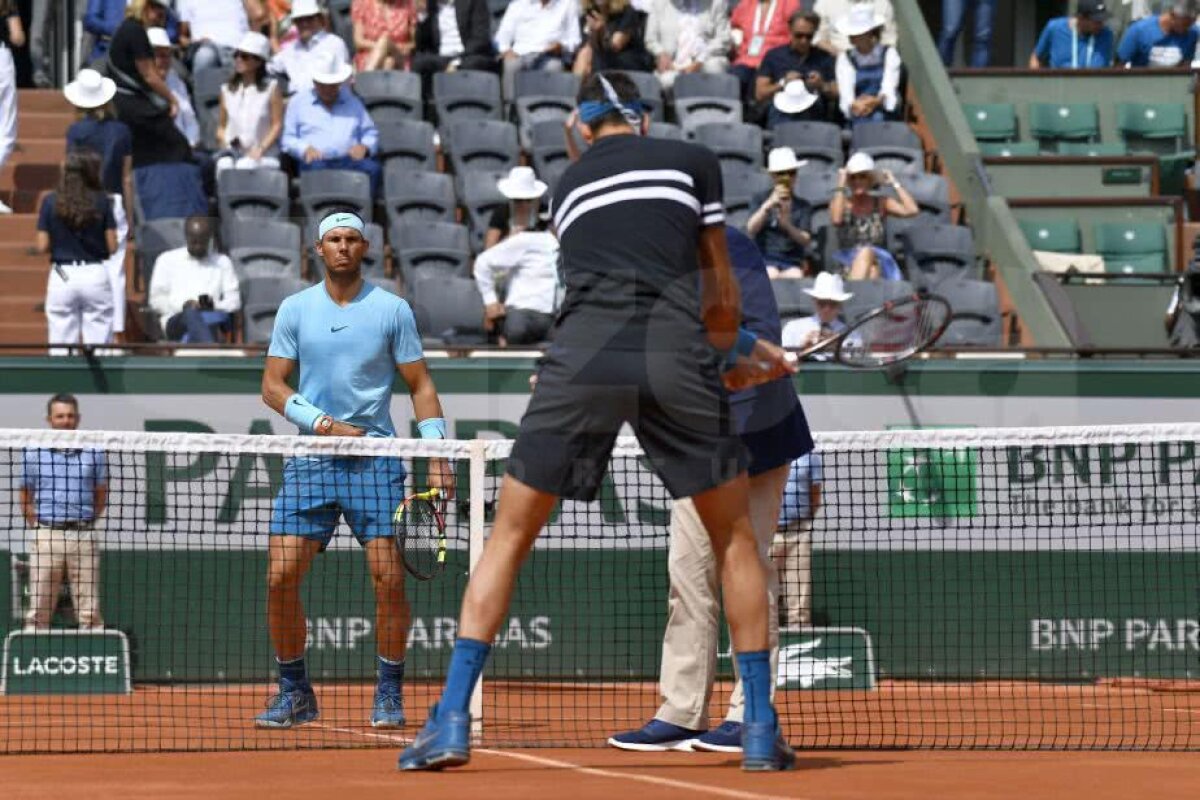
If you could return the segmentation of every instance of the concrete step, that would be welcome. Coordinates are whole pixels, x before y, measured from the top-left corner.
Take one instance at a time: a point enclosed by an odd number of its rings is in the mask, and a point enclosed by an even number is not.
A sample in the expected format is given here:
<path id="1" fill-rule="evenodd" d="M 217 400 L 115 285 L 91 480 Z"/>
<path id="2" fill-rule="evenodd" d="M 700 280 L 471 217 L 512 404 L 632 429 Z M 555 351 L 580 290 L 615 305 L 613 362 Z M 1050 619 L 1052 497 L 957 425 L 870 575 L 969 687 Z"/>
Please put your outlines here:
<path id="1" fill-rule="evenodd" d="M 75 114 L 68 112 L 25 112 L 22 108 L 18 113 L 18 141 L 30 138 L 64 138 L 68 127 L 75 121 Z"/>
<path id="2" fill-rule="evenodd" d="M 53 190 L 59 181 L 61 170 L 60 163 L 11 163 L 5 165 L 0 172 L 0 193 L 7 193 L 5 200 L 17 213 L 36 213 L 38 209 L 38 199 L 43 192 Z"/>
<path id="3" fill-rule="evenodd" d="M 65 138 L 60 137 L 52 138 L 38 138 L 18 139 L 9 162 L 14 164 L 35 163 L 59 164 L 65 159 Z"/>
<path id="4" fill-rule="evenodd" d="M 41 268 L 48 265 L 49 261 L 48 256 L 32 252 L 30 245 L 20 242 L 0 244 L 0 268 L 7 279 L 8 270 L 31 268 Z"/>
<path id="5" fill-rule="evenodd" d="M 45 344 L 47 340 L 47 327 L 45 317 L 39 314 L 26 320 L 11 322 L 0 321 L 0 342 L 7 344 L 27 344 L 32 345 Z M 17 353 L 11 350 L 5 349 L 3 355 L 16 355 Z"/>
<path id="6" fill-rule="evenodd" d="M 44 299 L 50 267 L 44 262 L 37 265 L 30 265 L 14 266 L 0 263 L 5 278 L 5 291 L 15 297 L 42 296 Z"/>
<path id="7" fill-rule="evenodd" d="M 36 215 L 28 212 L 8 215 L 0 215 L 0 241 L 11 244 L 33 246 L 36 229 Z"/>
<path id="8" fill-rule="evenodd" d="M 64 113 L 74 113 L 74 109 L 59 90 L 20 89 L 18 93 L 18 104 L 19 114 L 26 113 L 47 113 L 51 112 Z"/>

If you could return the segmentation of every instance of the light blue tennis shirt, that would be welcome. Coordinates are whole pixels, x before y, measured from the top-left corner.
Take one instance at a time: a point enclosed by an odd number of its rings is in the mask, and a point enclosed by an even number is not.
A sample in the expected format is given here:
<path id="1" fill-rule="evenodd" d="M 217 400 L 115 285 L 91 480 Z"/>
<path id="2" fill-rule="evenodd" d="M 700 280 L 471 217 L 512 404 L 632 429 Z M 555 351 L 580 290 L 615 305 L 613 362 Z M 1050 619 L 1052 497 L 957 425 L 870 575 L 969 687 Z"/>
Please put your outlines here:
<path id="1" fill-rule="evenodd" d="M 23 450 L 20 486 L 33 492 L 38 520 L 44 524 L 60 524 L 66 522 L 85 522 L 95 520 L 94 500 L 96 488 L 108 484 L 108 471 L 104 453 L 98 450 L 32 449 Z"/>
<path id="2" fill-rule="evenodd" d="M 337 420 L 364 428 L 371 437 L 394 437 L 396 433 L 389 411 L 397 364 L 411 363 L 424 357 L 413 313 L 405 300 L 365 282 L 358 296 L 344 307 L 333 302 L 322 282 L 284 299 L 277 313 L 268 355 L 299 362 L 299 394 Z"/>

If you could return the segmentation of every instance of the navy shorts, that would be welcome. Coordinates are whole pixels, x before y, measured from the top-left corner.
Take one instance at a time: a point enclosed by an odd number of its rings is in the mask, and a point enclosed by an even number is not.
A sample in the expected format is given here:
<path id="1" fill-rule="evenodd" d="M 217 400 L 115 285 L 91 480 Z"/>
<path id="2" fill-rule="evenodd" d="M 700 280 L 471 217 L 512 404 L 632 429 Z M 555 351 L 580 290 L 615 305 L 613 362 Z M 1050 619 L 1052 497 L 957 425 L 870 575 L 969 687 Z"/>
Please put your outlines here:
<path id="1" fill-rule="evenodd" d="M 297 457 L 289 460 L 284 467 L 282 487 L 274 502 L 270 531 L 271 535 L 292 535 L 320 542 L 324 548 L 330 542 L 339 521 L 343 517 L 360 544 L 392 535 L 392 515 L 405 498 L 404 485 L 406 474 L 402 459 L 389 457 Z"/>

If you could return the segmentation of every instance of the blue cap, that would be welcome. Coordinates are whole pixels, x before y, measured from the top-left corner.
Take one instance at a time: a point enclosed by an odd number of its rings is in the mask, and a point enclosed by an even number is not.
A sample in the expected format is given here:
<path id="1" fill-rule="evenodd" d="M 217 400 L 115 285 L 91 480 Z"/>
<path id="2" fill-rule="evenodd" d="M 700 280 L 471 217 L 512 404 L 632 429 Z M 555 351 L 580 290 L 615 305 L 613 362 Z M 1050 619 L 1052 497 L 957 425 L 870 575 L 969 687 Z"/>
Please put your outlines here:
<path id="1" fill-rule="evenodd" d="M 352 212 L 334 212 L 323 218 L 318 229 L 318 241 L 322 240 L 328 231 L 335 228 L 352 228 L 362 234 L 365 230 L 364 222 L 358 215 Z"/>

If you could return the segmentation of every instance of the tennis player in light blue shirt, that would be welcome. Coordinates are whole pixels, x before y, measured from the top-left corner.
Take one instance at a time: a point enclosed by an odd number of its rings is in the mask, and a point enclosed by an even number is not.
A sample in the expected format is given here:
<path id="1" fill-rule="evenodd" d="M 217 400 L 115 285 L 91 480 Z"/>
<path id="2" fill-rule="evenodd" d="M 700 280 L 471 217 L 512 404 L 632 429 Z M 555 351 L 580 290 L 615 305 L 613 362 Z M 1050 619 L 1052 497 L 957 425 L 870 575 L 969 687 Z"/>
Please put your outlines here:
<path id="1" fill-rule="evenodd" d="M 368 247 L 363 222 L 354 212 L 336 212 L 325 217 L 319 225 L 316 251 L 326 265 L 326 280 L 286 299 L 278 311 L 263 377 L 263 400 L 307 435 L 396 437 L 389 409 L 396 376 L 406 384 L 422 438 L 444 439 L 446 428 L 437 391 L 427 369 L 412 311 L 404 300 L 363 280 L 360 266 Z M 341 518 L 363 546 L 376 595 L 378 680 L 370 722 L 376 728 L 398 728 L 404 725 L 402 686 L 410 613 L 405 594 L 403 561 L 392 539 L 392 515 L 405 498 L 405 470 L 399 457 L 293 457 L 285 466 L 281 490 L 274 503 L 270 529 L 268 584 L 268 621 L 279 670 L 279 692 L 255 721 L 258 727 L 287 728 L 317 719 L 317 702 L 303 662 L 307 629 L 299 591 L 314 558 L 327 546 Z M 452 494 L 453 482 L 445 460 L 430 459 L 428 486 Z M 288 383 L 298 368 L 298 391 Z"/>

